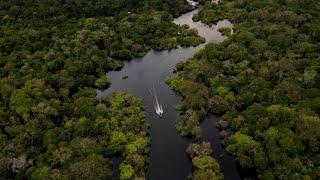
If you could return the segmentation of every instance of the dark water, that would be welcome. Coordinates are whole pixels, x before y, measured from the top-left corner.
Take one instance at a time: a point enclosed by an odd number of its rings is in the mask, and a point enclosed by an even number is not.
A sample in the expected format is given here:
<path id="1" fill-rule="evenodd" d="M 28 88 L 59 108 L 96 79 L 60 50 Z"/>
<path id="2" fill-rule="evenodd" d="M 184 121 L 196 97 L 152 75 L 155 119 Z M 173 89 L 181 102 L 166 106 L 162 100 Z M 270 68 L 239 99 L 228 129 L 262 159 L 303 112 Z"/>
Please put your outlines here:
<path id="1" fill-rule="evenodd" d="M 210 116 L 204 120 L 201 125 L 201 127 L 203 131 L 203 138 L 206 140 L 211 142 L 211 145 L 213 149 L 213 153 L 215 158 L 219 163 L 221 168 L 221 170 L 225 177 L 225 179 L 230 180 L 240 179 L 237 168 L 235 160 L 231 155 L 227 154 L 226 150 L 223 148 L 220 142 L 220 136 L 219 131 L 215 126 L 219 119 L 215 116 Z"/>
<path id="2" fill-rule="evenodd" d="M 181 180 L 186 179 L 191 170 L 192 165 L 185 152 L 186 149 L 191 140 L 181 137 L 176 131 L 175 126 L 179 119 L 179 112 L 175 111 L 174 107 L 180 102 L 180 98 L 169 88 L 165 81 L 171 75 L 176 63 L 180 61 L 189 59 L 195 51 L 200 49 L 205 45 L 201 45 L 197 47 L 183 48 L 174 49 L 169 51 L 156 52 L 152 50 L 147 53 L 145 57 L 134 59 L 126 63 L 121 71 L 113 71 L 106 74 L 112 83 L 110 88 L 103 92 L 97 92 L 101 94 L 109 93 L 117 91 L 128 92 L 134 94 L 135 96 L 143 99 L 146 107 L 146 116 L 151 126 L 150 132 L 152 139 L 150 154 L 150 161 L 148 174 L 148 178 L 152 180 Z M 211 41 L 220 42 L 226 39 L 217 31 L 218 27 L 232 27 L 232 24 L 226 20 L 220 22 L 212 28 L 207 27 L 201 23 L 193 22 L 192 17 L 196 10 L 180 16 L 174 22 L 178 24 L 187 24 L 198 30 L 200 35 L 206 38 L 207 42 Z M 161 119 L 157 116 L 154 110 L 154 99 L 148 91 L 152 90 L 153 84 L 158 92 L 159 100 L 163 107 L 164 115 Z M 208 127 L 204 124 L 204 134 L 210 139 L 214 146 L 218 146 L 219 142 L 218 135 L 214 127 L 208 124 Z M 239 179 L 236 171 L 234 171 L 234 164 L 232 159 L 226 159 L 222 165 L 222 169 L 226 174 L 226 177 L 232 177 L 227 174 L 234 174 L 233 179 Z M 122 79 L 123 75 L 128 75 L 128 79 Z"/>

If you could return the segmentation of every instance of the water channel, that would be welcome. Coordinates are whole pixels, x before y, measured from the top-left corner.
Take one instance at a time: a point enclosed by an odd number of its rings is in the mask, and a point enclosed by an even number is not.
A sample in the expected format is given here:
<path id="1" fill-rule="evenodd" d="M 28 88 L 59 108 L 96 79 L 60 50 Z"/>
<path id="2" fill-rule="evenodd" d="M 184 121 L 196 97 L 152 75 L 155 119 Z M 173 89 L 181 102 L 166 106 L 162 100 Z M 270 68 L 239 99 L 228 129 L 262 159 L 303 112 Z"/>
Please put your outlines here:
<path id="1" fill-rule="evenodd" d="M 105 94 L 121 91 L 130 93 L 144 100 L 147 119 L 151 126 L 150 132 L 152 139 L 150 154 L 150 161 L 148 175 L 148 179 L 155 180 L 182 180 L 187 179 L 188 175 L 191 171 L 192 166 L 191 161 L 187 156 L 185 152 L 188 145 L 193 140 L 181 137 L 176 131 L 175 126 L 179 119 L 179 112 L 173 108 L 180 102 L 181 98 L 172 91 L 164 81 L 172 75 L 176 62 L 188 60 L 198 50 L 204 47 L 205 43 L 196 47 L 183 48 L 181 47 L 167 51 L 157 51 L 151 50 L 142 58 L 137 58 L 124 63 L 124 67 L 119 71 L 110 71 L 107 75 L 111 82 L 111 87 L 104 91 L 98 93 Z M 206 140 L 210 141 L 214 149 L 214 157 L 220 162 L 222 171 L 227 179 L 235 180 L 240 179 L 233 158 L 226 154 L 225 150 L 221 147 L 219 133 L 217 129 L 215 129 L 214 124 L 217 120 L 215 117 L 210 117 L 202 122 L 203 133 Z M 186 24 L 193 28 L 197 29 L 199 34 L 206 38 L 206 43 L 212 42 L 217 43 L 222 42 L 226 37 L 222 36 L 217 30 L 221 27 L 226 27 L 233 28 L 233 25 L 227 20 L 220 21 L 215 25 L 211 27 L 205 25 L 199 22 L 193 22 L 192 17 L 198 11 L 197 9 L 185 14 L 174 20 L 175 24 Z M 154 84 L 163 107 L 164 113 L 162 118 L 158 117 L 154 110 L 154 98 L 149 92 Z M 128 79 L 122 79 L 123 75 L 128 75 Z"/>

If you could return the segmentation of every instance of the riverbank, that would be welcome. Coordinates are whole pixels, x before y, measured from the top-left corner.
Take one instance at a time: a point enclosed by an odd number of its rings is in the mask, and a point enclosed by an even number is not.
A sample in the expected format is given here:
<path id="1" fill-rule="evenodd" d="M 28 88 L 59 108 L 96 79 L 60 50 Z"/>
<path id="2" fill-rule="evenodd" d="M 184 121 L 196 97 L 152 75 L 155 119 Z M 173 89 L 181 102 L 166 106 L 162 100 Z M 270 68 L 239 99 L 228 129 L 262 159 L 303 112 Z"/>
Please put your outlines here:
<path id="1" fill-rule="evenodd" d="M 148 178 L 153 180 L 174 179 L 186 179 L 191 171 L 191 163 L 185 152 L 186 148 L 193 140 L 186 138 L 180 136 L 175 129 L 176 123 L 180 121 L 179 112 L 175 110 L 175 106 L 181 102 L 181 98 L 172 91 L 164 81 L 171 76 L 174 68 L 177 63 L 182 60 L 187 60 L 192 57 L 194 53 L 204 47 L 205 43 L 199 46 L 184 48 L 180 47 L 176 49 L 161 51 L 150 50 L 143 58 L 137 58 L 124 63 L 124 67 L 119 71 L 113 71 L 106 73 L 112 85 L 100 94 L 108 94 L 114 92 L 121 91 L 128 92 L 135 95 L 136 97 L 143 98 L 146 109 L 146 117 L 151 126 L 150 134 L 152 138 L 150 153 L 150 160 Z M 206 43 L 214 41 L 215 42 L 222 42 L 226 37 L 222 37 L 220 32 L 218 32 L 218 27 L 229 26 L 230 24 L 226 21 L 222 21 L 212 28 L 197 22 L 193 22 L 192 15 L 198 11 L 194 10 L 181 16 L 173 21 L 178 24 L 186 24 L 193 28 L 197 29 L 200 35 L 206 38 Z M 148 91 L 155 85 L 159 95 L 164 111 L 163 118 L 159 118 L 154 111 L 153 104 L 154 99 Z M 127 75 L 127 79 L 122 78 L 123 73 Z"/>

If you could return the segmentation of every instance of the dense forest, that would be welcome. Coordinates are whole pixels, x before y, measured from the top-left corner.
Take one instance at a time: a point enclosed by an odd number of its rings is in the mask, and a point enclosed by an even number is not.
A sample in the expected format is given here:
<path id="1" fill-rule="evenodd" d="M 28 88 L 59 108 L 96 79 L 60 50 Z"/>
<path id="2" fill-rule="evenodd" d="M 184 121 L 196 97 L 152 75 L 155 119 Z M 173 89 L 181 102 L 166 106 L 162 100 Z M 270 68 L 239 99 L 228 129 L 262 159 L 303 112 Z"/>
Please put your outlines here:
<path id="1" fill-rule="evenodd" d="M 193 29 L 172 23 L 174 18 L 192 9 L 185 0 L 23 0 L 1 0 L 0 8 L 0 179 L 109 179 L 114 178 L 122 180 L 137 179 L 148 179 L 147 173 L 151 140 L 143 101 L 129 94 L 119 92 L 98 97 L 97 90 L 105 90 L 111 85 L 106 75 L 108 71 L 121 69 L 125 60 L 144 56 L 150 49 L 163 50 L 189 46 L 196 46 L 206 41 Z M 224 179 L 218 160 L 212 157 L 213 150 L 210 143 L 202 140 L 201 121 L 210 114 L 221 116 L 217 126 L 221 131 L 224 145 L 228 153 L 234 156 L 239 166 L 254 172 L 251 178 L 266 179 L 320 179 L 320 0 L 220 0 L 218 5 L 211 0 L 202 0 L 200 9 L 193 19 L 211 25 L 227 18 L 235 25 L 234 29 L 220 28 L 219 32 L 228 38 L 222 44 L 209 43 L 189 60 L 176 65 L 174 76 L 167 80 L 170 87 L 183 97 L 183 101 L 176 108 L 182 112 L 180 121 L 175 128 L 183 136 L 194 137 L 195 141 L 187 147 L 186 152 L 193 165 L 189 178 L 198 180 L 217 179 Z"/>
<path id="2" fill-rule="evenodd" d="M 183 101 L 177 108 L 184 112 L 182 119 L 176 127 L 181 135 L 201 137 L 200 121 L 209 114 L 215 114 L 221 116 L 218 126 L 222 131 L 231 128 L 234 133 L 224 139 L 227 151 L 233 155 L 241 167 L 251 169 L 256 172 L 258 179 L 320 179 L 320 45 L 320 0 L 262 0 L 258 1 L 246 0 L 223 0 L 217 5 L 208 0 L 197 14 L 193 19 L 211 25 L 222 19 L 230 19 L 235 25 L 234 34 L 230 35 L 230 30 L 223 29 L 219 31 L 230 36 L 227 40 L 220 44 L 211 43 L 195 54 L 193 58 L 185 63 L 181 62 L 176 65 L 176 75 L 166 82 L 178 93 L 184 97 Z M 197 168 L 198 162 L 194 162 Z"/>
<path id="3" fill-rule="evenodd" d="M 193 168 L 193 172 L 189 175 L 189 179 L 198 180 L 223 180 L 224 178 L 223 174 L 220 171 L 220 166 L 218 162 L 212 156 L 213 150 L 212 150 L 210 142 L 204 142 L 200 143 L 198 142 L 196 143 L 190 144 L 187 148 L 186 152 L 191 159 L 192 160 Z"/>
<path id="4" fill-rule="evenodd" d="M 4 179 L 109 179 L 113 172 L 120 172 L 119 179 L 146 178 L 150 139 L 142 101 L 127 94 L 118 93 L 107 97 L 97 98 L 96 89 L 105 89 L 111 84 L 105 75 L 107 71 L 121 68 L 124 60 L 142 56 L 150 49 L 170 49 L 180 46 L 195 46 L 205 41 L 197 35 L 197 31 L 190 29 L 186 26 L 179 26 L 172 23 L 173 18 L 190 9 L 186 1 L 180 0 L 100 0 L 96 1 L 80 0 L 52 0 L 48 1 L 36 0 L 16 1 L 2 0 L 0 4 L 0 147 L 0 177 Z"/>

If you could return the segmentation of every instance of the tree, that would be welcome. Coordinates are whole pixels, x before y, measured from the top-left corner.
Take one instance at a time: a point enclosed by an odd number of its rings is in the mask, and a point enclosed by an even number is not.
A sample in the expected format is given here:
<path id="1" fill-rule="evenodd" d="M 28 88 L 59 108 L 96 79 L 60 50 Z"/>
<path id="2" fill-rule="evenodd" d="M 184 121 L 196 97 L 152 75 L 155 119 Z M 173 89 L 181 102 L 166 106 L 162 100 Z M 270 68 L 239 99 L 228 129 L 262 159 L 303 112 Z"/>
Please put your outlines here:
<path id="1" fill-rule="evenodd" d="M 120 180 L 126 180 L 133 179 L 135 172 L 133 168 L 130 164 L 120 164 Z"/>
<path id="2" fill-rule="evenodd" d="M 190 109 L 186 113 L 181 119 L 181 120 L 176 126 L 177 129 L 179 133 L 183 136 L 193 135 L 194 136 L 198 138 L 201 136 L 202 132 L 201 133 L 201 129 L 199 126 L 199 119 L 195 111 L 194 111 Z"/>
<path id="3" fill-rule="evenodd" d="M 109 87 L 110 85 L 110 83 L 107 77 L 105 76 L 101 76 L 100 78 L 95 81 L 95 86 L 100 89 L 105 89 Z"/>
<path id="4" fill-rule="evenodd" d="M 196 156 L 200 156 L 211 155 L 212 153 L 211 145 L 210 142 L 203 142 L 200 144 L 195 143 L 193 144 L 189 144 L 189 145 L 186 151 L 191 158 L 195 157 Z"/>
<path id="5" fill-rule="evenodd" d="M 259 155 L 263 153 L 261 147 L 261 145 L 251 137 L 247 135 L 239 133 L 237 133 L 229 137 L 228 141 L 228 145 L 226 149 L 228 152 L 234 154 L 239 162 L 241 166 L 248 168 L 257 166 L 261 166 L 261 164 L 257 164 L 258 162 L 260 163 L 265 163 L 266 162 L 262 162 L 256 161 L 258 157 L 263 158 L 264 157 Z"/>
<path id="6" fill-rule="evenodd" d="M 113 131 L 111 135 L 110 140 L 108 147 L 109 152 L 112 154 L 121 152 L 124 147 L 124 146 L 127 141 L 126 135 L 124 133 L 117 131 Z"/>
<path id="7" fill-rule="evenodd" d="M 222 114 L 226 112 L 229 108 L 229 106 L 228 102 L 227 102 L 220 96 L 212 96 L 214 97 L 210 98 L 208 103 L 209 105 L 210 110 L 214 113 L 217 114 Z"/>
<path id="8" fill-rule="evenodd" d="M 302 119 L 302 120 L 298 125 L 297 130 L 298 128 L 298 134 L 302 141 L 304 141 L 306 146 L 306 151 L 310 151 L 315 153 L 320 151 L 320 131 L 319 133 L 318 128 L 320 125 L 320 118 L 316 116 L 307 116 Z"/>
<path id="9" fill-rule="evenodd" d="M 99 155 L 92 154 L 92 155 L 87 156 L 86 158 L 81 161 L 76 162 L 70 165 L 69 170 L 68 176 L 73 179 L 86 179 L 90 180 L 99 179 L 106 179 L 110 177 L 111 173 L 111 172 L 108 168 L 109 164 L 108 160 Z"/>
<path id="10" fill-rule="evenodd" d="M 19 115 L 26 119 L 30 117 L 30 114 L 32 107 L 36 105 L 39 100 L 43 98 L 43 93 L 45 89 L 45 85 L 43 80 L 41 79 L 33 79 L 26 82 L 24 87 L 21 89 L 16 91 L 11 97 L 10 102 L 11 100 L 12 107 Z"/>
<path id="11" fill-rule="evenodd" d="M 193 175 L 193 179 L 201 180 L 208 179 L 223 179 L 223 176 L 220 171 L 220 167 L 219 165 L 212 157 L 208 156 L 198 156 L 194 158 L 193 157 L 192 161 L 196 169 Z"/>

